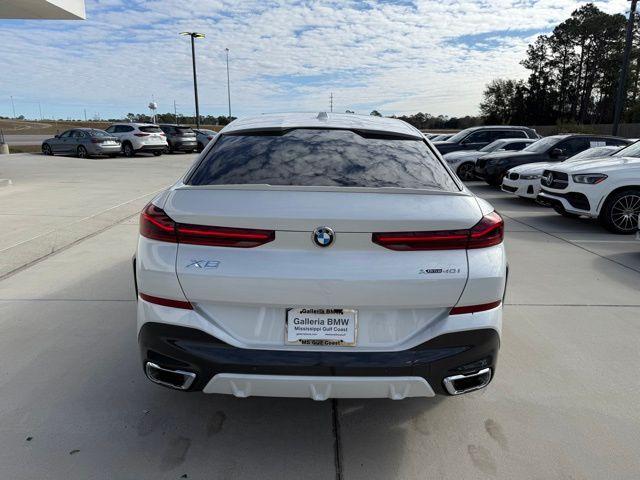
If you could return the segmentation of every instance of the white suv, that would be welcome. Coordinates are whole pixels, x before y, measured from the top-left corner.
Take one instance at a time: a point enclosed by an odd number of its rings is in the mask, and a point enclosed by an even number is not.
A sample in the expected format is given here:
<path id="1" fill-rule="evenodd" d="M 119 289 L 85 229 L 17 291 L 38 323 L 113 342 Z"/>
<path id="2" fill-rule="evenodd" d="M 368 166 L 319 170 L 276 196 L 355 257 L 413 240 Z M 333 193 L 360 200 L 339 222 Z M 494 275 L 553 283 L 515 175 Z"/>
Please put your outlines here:
<path id="1" fill-rule="evenodd" d="M 168 144 L 164 133 L 156 124 L 138 123 L 123 123 L 119 124 L 113 124 L 105 130 L 119 139 L 122 145 L 122 151 L 125 156 L 131 157 L 140 152 L 148 152 L 152 153 L 156 156 L 160 156 Z"/>
<path id="2" fill-rule="evenodd" d="M 463 185 L 419 131 L 398 119 L 324 113 L 271 115 L 235 120 L 221 131 L 183 178 L 158 196 L 142 211 L 136 259 L 138 338 L 145 374 L 155 383 L 182 390 L 249 396 L 307 397 L 316 400 L 331 398 L 399 398 L 462 394 L 485 387 L 494 375 L 499 347 L 506 274 L 503 220 L 486 201 L 478 198 Z"/>
<path id="3" fill-rule="evenodd" d="M 541 183 L 541 191 L 538 197 L 539 201 L 549 204 L 560 214 L 571 217 L 586 216 L 599 219 L 603 226 L 614 233 L 623 234 L 631 234 L 637 232 L 640 210 L 640 141 L 607 158 L 579 161 L 558 165 L 543 172 Z"/>

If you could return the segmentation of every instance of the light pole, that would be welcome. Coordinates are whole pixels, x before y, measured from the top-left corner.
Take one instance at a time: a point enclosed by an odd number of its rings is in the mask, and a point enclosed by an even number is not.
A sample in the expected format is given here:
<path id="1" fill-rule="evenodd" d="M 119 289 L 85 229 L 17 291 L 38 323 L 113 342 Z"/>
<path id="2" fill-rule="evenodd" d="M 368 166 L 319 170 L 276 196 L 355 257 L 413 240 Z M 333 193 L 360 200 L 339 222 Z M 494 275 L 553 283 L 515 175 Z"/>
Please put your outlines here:
<path id="1" fill-rule="evenodd" d="M 228 101 L 228 117 L 229 123 L 231 120 L 231 110 L 230 91 L 230 87 L 229 66 L 229 48 L 225 48 L 226 54 L 227 79 Z"/>
<path id="2" fill-rule="evenodd" d="M 620 119 L 623 109 L 627 92 L 626 89 L 626 83 L 633 38 L 633 32 L 635 12 L 636 12 L 637 0 L 631 0 L 631 6 L 627 26 L 622 68 L 620 74 L 614 110 L 614 114 L 612 134 L 617 136 Z"/>
<path id="3" fill-rule="evenodd" d="M 196 125 L 199 130 L 200 124 L 199 105 L 198 101 L 197 80 L 196 68 L 195 51 L 195 38 L 205 38 L 205 34 L 196 32 L 181 32 L 179 35 L 190 36 L 191 40 L 192 63 L 193 69 L 194 91 L 195 100 L 196 118 Z"/>

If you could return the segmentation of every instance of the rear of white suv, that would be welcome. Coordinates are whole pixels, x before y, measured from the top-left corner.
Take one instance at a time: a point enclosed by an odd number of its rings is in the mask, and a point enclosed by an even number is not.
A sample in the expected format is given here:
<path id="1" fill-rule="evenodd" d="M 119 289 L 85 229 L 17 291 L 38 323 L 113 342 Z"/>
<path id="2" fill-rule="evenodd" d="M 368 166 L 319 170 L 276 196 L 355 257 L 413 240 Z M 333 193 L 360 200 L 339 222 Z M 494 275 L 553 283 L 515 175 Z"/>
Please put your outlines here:
<path id="1" fill-rule="evenodd" d="M 147 152 L 152 153 L 156 156 L 160 156 L 167 147 L 167 142 L 165 133 L 155 124 L 133 123 L 125 123 L 121 124 L 114 124 L 108 127 L 106 131 L 120 139 L 123 154 L 128 157 L 132 157 L 137 153 Z"/>
<path id="2" fill-rule="evenodd" d="M 317 118 L 306 115 L 267 116 L 235 122 L 224 129 L 207 152 L 178 183 L 155 199 L 143 212 L 135 270 L 139 290 L 138 335 L 144 369 L 151 381 L 183 390 L 231 394 L 240 397 L 255 395 L 325 398 L 368 397 L 398 398 L 465 393 L 486 386 L 494 374 L 499 346 L 506 273 L 502 220 L 489 205 L 466 190 L 417 131 L 402 122 L 326 114 Z"/>

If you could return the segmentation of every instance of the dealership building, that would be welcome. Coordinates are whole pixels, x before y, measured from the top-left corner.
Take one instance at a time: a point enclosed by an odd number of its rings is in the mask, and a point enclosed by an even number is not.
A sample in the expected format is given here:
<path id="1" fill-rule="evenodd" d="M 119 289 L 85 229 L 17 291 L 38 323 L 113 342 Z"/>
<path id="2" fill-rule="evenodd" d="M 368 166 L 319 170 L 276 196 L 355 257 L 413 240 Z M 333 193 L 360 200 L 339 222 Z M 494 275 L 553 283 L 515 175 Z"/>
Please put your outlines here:
<path id="1" fill-rule="evenodd" d="M 84 0 L 2 0 L 0 3 L 0 18 L 7 19 L 39 19 L 62 20 L 84 20 L 86 17 Z"/>

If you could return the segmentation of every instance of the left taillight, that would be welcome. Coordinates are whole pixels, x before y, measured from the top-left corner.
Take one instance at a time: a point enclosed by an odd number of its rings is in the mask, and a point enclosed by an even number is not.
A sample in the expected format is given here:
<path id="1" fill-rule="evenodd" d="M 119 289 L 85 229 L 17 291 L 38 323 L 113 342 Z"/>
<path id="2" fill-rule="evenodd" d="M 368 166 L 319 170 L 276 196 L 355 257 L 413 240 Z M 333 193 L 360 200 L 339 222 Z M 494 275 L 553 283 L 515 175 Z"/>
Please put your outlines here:
<path id="1" fill-rule="evenodd" d="M 489 247 L 502 243 L 504 236 L 504 223 L 499 214 L 493 212 L 484 216 L 475 226 L 470 229 L 439 231 L 395 232 L 372 233 L 372 242 L 389 249 L 399 251 L 457 250 L 462 249 L 473 249 Z"/>
<path id="2" fill-rule="evenodd" d="M 150 202 L 143 210 L 140 217 L 140 234 L 147 238 L 166 242 L 177 243 L 176 224 L 163 210 Z"/>
<path id="3" fill-rule="evenodd" d="M 184 224 L 175 222 L 160 208 L 150 203 L 143 211 L 140 218 L 140 234 L 145 237 L 166 242 L 199 245 L 244 248 L 253 248 L 270 242 L 275 239 L 275 230 L 265 230 Z"/>

